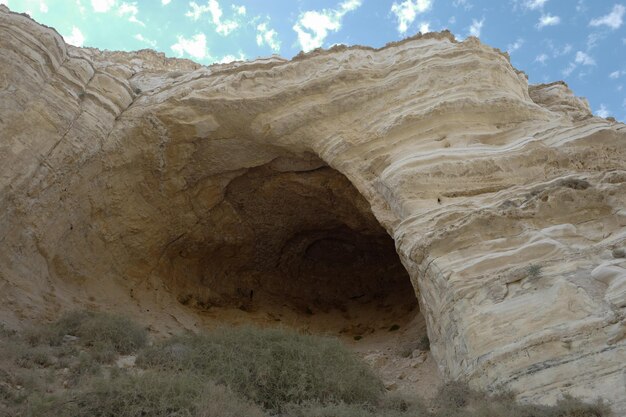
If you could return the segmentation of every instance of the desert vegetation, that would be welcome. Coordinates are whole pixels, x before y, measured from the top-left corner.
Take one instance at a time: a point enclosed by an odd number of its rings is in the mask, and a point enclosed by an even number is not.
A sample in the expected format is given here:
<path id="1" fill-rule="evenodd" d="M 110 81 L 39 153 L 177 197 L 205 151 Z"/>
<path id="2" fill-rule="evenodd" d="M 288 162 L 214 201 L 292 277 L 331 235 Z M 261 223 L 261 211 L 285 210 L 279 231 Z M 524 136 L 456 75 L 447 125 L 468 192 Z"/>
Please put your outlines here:
<path id="1" fill-rule="evenodd" d="M 394 396 L 386 392 L 379 378 L 370 368 L 336 339 L 301 334 L 283 329 L 223 328 L 202 334 L 188 334 L 150 343 L 146 330 L 126 318 L 109 314 L 82 311 L 67 314 L 55 323 L 17 332 L 0 327 L 0 417 L 270 417 L 375 417 L 601 417 L 610 415 L 608 407 L 600 401 L 590 405 L 567 396 L 551 407 L 519 404 L 507 393 L 489 394 L 472 390 L 465 384 L 454 382 L 444 385 L 432 402 Z"/>

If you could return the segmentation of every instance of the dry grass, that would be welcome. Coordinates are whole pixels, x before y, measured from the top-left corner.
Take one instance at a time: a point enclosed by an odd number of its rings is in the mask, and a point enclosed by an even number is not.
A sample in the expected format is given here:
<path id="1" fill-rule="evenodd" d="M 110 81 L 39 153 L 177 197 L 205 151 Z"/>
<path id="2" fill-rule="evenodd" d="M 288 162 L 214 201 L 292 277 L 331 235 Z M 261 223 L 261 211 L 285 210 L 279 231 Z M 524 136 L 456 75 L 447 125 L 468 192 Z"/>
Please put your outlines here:
<path id="1" fill-rule="evenodd" d="M 284 330 L 264 330 L 248 327 L 234 329 L 223 328 L 207 334 L 174 338 L 164 343 L 145 350 L 139 357 L 137 363 L 144 368 L 190 372 L 227 385 L 240 394 L 270 410 L 280 410 L 285 404 L 309 401 L 357 403 L 372 403 L 378 401 L 383 393 L 382 382 L 373 374 L 372 370 L 336 339 L 310 336 Z"/>
<path id="2" fill-rule="evenodd" d="M 49 326 L 33 329 L 23 334 L 7 331 L 0 325 L 0 417 L 267 417 L 272 416 L 295 417 L 606 417 L 612 414 L 603 402 L 588 404 L 569 397 L 564 398 L 555 406 L 519 405 L 510 394 L 489 395 L 471 389 L 463 383 L 445 384 L 429 405 L 418 400 L 385 395 L 380 381 L 359 359 L 334 339 L 309 336 L 282 330 L 264 330 L 252 328 L 223 329 L 203 335 L 175 337 L 151 347 L 145 347 L 145 331 L 126 319 L 106 314 L 75 312 Z M 122 353 L 139 352 L 138 363 L 143 369 L 122 369 L 110 364 Z M 71 334 L 79 339 L 63 337 Z"/>
<path id="3" fill-rule="evenodd" d="M 107 352 L 104 356 L 111 357 L 111 351 L 121 354 L 128 354 L 136 351 L 145 346 L 147 339 L 147 331 L 127 318 L 122 316 L 106 313 L 98 313 L 90 311 L 75 311 L 66 314 L 50 326 L 42 326 L 33 328 L 26 332 L 26 338 L 32 346 L 45 344 L 56 346 L 62 345 L 68 337 L 77 337 L 80 345 L 91 348 L 92 351 Z"/>
<path id="4" fill-rule="evenodd" d="M 58 396 L 38 396 L 31 401 L 29 415 L 44 417 L 177 417 L 261 417 L 266 416 L 262 409 L 242 399 L 223 386 L 218 386 L 187 373 L 168 373 L 150 371 L 137 375 L 125 374 L 115 377 L 95 379 L 87 388 L 76 392 L 67 392 Z"/>

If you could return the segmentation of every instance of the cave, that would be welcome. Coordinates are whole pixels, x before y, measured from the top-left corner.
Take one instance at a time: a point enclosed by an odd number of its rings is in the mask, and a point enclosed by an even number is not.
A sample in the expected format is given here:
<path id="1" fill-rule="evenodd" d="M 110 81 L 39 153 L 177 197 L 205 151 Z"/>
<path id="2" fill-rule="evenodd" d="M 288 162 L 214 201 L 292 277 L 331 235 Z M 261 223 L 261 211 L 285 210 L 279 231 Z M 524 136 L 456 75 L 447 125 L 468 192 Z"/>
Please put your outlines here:
<path id="1" fill-rule="evenodd" d="M 270 163 L 240 171 L 231 176 L 224 189 L 222 198 L 193 230 L 169 244 L 160 267 L 169 287 L 181 304 L 208 313 L 235 309 L 255 317 L 262 315 L 277 321 L 314 321 L 319 318 L 321 330 L 330 330 L 330 320 L 344 332 L 362 334 L 402 323 L 417 313 L 417 300 L 408 274 L 401 263 L 392 238 L 376 219 L 367 201 L 344 175 L 315 158 L 304 160 L 277 158 Z"/>

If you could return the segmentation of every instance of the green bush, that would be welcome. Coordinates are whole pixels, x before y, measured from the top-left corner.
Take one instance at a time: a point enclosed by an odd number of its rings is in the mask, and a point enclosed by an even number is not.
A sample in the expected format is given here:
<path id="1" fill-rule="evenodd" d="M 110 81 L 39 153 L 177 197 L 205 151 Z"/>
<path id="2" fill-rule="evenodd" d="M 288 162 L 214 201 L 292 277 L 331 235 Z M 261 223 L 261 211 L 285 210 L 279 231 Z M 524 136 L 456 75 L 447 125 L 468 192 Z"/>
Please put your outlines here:
<path id="1" fill-rule="evenodd" d="M 265 330 L 246 327 L 242 328 L 223 328 L 205 335 L 177 337 L 145 350 L 137 359 L 137 364 L 145 368 L 191 372 L 228 386 L 236 392 L 271 410 L 280 410 L 286 403 L 299 403 L 307 401 L 356 403 L 374 403 L 381 398 L 383 391 L 382 383 L 366 365 L 336 339 L 308 336 L 285 330 Z"/>
<path id="2" fill-rule="evenodd" d="M 26 336 L 31 345 L 46 344 L 55 346 L 63 343 L 63 339 L 66 335 L 78 337 L 78 343 L 86 347 L 94 347 L 101 348 L 107 345 L 120 354 L 127 354 L 135 352 L 144 346 L 147 341 L 147 331 L 125 317 L 103 312 L 81 311 L 75 311 L 66 314 L 50 326 L 34 328 L 28 331 Z"/>
<path id="3" fill-rule="evenodd" d="M 248 403 L 223 387 L 208 383 L 193 375 L 147 371 L 140 375 L 123 375 L 111 380 L 102 378 L 94 381 L 89 388 L 75 393 L 70 393 L 56 397 L 51 396 L 33 398 L 30 404 L 33 416 L 46 417 L 137 417 L 141 416 L 152 417 L 261 417 L 265 415 L 261 409 Z"/>
<path id="4" fill-rule="evenodd" d="M 540 278 L 542 275 L 542 266 L 537 264 L 530 264 L 526 269 L 526 270 L 528 277 L 533 279 Z"/>
<path id="5" fill-rule="evenodd" d="M 493 395 L 471 389 L 466 384 L 459 382 L 450 382 L 442 386 L 438 392 L 433 402 L 434 409 L 431 417 L 499 417 L 503 416 L 512 417 L 606 417 L 612 415 L 609 407 L 600 401 L 590 404 L 567 396 L 559 400 L 555 406 L 525 405 L 516 402 L 513 393 L 504 392 Z"/>
<path id="6" fill-rule="evenodd" d="M 55 362 L 52 349 L 44 346 L 39 346 L 23 350 L 16 359 L 16 364 L 23 368 L 31 368 L 40 367 L 47 368 L 53 366 Z"/>
<path id="7" fill-rule="evenodd" d="M 412 400 L 408 401 L 400 397 L 389 397 L 382 400 L 377 405 L 365 404 L 328 403 L 310 402 L 299 404 L 290 404 L 285 407 L 286 411 L 285 415 L 289 417 L 434 417 L 421 402 Z"/>
<path id="8" fill-rule="evenodd" d="M 146 331 L 126 319 L 102 313 L 76 312 L 67 315 L 52 325 L 33 329 L 27 336 L 8 332 L 0 335 L 0 417 L 263 417 L 269 415 L 289 417 L 607 417 L 612 415 L 604 403 L 587 404 L 570 397 L 563 398 L 555 406 L 521 405 L 510 392 L 491 395 L 470 388 L 457 381 L 444 384 L 427 408 L 416 399 L 385 395 L 380 381 L 367 366 L 335 339 L 304 335 L 284 330 L 266 330 L 251 328 L 224 328 L 204 335 L 175 337 L 139 352 L 136 365 L 145 368 L 128 370 L 102 364 L 111 363 L 121 352 L 135 351 L 145 344 Z M 66 334 L 77 336 L 77 340 L 62 340 Z"/>
<path id="9" fill-rule="evenodd" d="M 430 349 L 430 341 L 427 335 L 425 335 L 421 337 L 417 345 L 418 349 L 424 351 L 429 351 Z"/>

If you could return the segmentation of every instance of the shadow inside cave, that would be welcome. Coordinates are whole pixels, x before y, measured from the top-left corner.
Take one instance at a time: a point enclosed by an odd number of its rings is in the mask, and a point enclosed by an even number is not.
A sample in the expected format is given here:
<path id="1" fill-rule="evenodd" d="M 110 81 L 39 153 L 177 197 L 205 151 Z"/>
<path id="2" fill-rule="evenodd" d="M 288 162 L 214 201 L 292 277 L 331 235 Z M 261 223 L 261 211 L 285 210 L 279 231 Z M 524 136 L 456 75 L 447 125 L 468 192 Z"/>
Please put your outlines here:
<path id="1" fill-rule="evenodd" d="M 275 161 L 269 164 L 246 170 L 227 184 L 223 198 L 198 225 L 197 229 L 170 245 L 160 265 L 159 275 L 167 278 L 167 285 L 181 303 L 209 315 L 228 317 L 234 309 L 244 313 L 236 315 L 242 320 L 259 317 L 297 327 L 303 325 L 323 331 L 361 335 L 409 321 L 418 313 L 416 296 L 408 274 L 401 263 L 393 240 L 375 218 L 369 204 L 344 175 L 320 162 L 313 163 Z"/>

